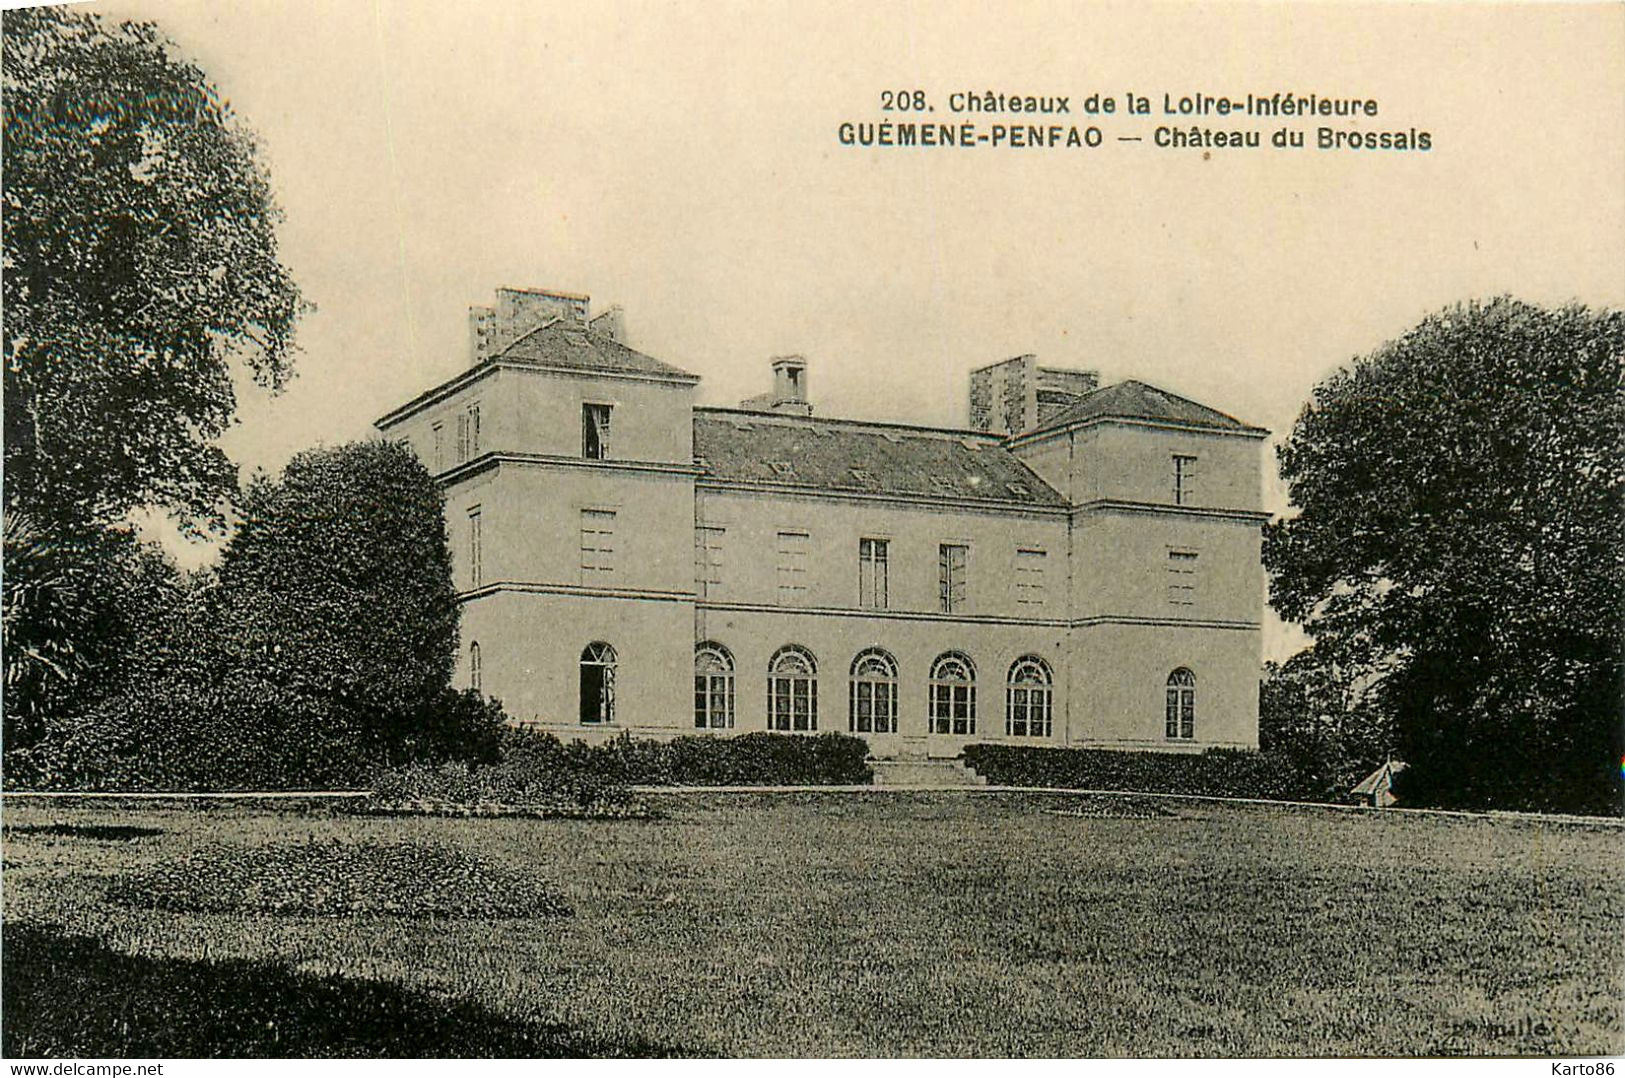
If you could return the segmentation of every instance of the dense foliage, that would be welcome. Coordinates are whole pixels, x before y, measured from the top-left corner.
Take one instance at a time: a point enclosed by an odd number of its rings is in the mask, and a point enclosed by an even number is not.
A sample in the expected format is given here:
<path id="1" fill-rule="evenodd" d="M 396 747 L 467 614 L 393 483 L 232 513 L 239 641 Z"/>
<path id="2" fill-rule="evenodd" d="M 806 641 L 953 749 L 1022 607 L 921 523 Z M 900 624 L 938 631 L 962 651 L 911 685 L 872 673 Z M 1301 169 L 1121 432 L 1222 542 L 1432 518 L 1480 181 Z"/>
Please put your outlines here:
<path id="1" fill-rule="evenodd" d="M 651 817 L 654 813 L 628 790 L 619 768 L 607 768 L 608 754 L 575 741 L 567 747 L 556 738 L 506 726 L 501 733 L 495 758 L 472 763 L 458 760 L 436 763 L 413 762 L 381 773 L 372 782 L 372 797 L 355 807 L 358 812 L 383 814 L 597 818 Z"/>
<path id="2" fill-rule="evenodd" d="M 6 11 L 3 18 L 3 210 L 5 566 L 4 613 L 5 744 L 8 750 L 39 749 L 49 735 L 84 737 L 66 728 L 132 676 L 127 659 L 140 651 L 143 625 L 162 624 L 184 580 L 160 559 L 136 546 L 128 529 L 133 511 L 165 510 L 190 528 L 222 525 L 224 501 L 236 487 L 236 470 L 216 443 L 235 414 L 234 372 L 245 368 L 259 386 L 276 392 L 292 376 L 293 328 L 303 303 L 277 253 L 278 210 L 251 136 L 200 72 L 149 24 L 111 24 L 95 14 L 62 5 Z"/>
<path id="3" fill-rule="evenodd" d="M 1171 753 L 972 744 L 964 748 L 964 762 L 992 784 L 1000 785 L 1290 800 L 1304 800 L 1322 796 L 1318 787 L 1279 756 L 1234 749 L 1213 749 L 1200 753 Z"/>
<path id="4" fill-rule="evenodd" d="M 18 511 L 5 517 L 4 614 L 5 673 L 3 742 L 10 761 L 70 732 L 70 728 L 118 687 L 153 673 L 146 660 L 171 647 L 176 632 L 184 630 L 199 582 L 180 573 L 154 546 L 138 543 L 128 531 L 88 528 L 68 534 L 45 532 L 29 514 Z"/>
<path id="5" fill-rule="evenodd" d="M 600 746 L 589 755 L 594 768 L 621 781 L 649 784 L 692 785 L 844 785 L 869 783 L 873 774 L 867 763 L 868 747 L 864 739 L 836 732 L 808 736 L 756 732 L 728 738 L 689 736 L 663 742 L 617 739 Z"/>
<path id="6" fill-rule="evenodd" d="M 253 140 L 199 68 L 183 59 L 151 23 L 111 24 L 91 13 L 57 5 L 4 13 L 4 461 L 7 508 L 24 508 L 50 526 L 112 524 L 136 507 L 159 506 L 188 519 L 218 518 L 219 502 L 235 487 L 235 469 L 215 443 L 236 412 L 230 362 L 240 356 L 261 386 L 279 389 L 292 374 L 292 336 L 301 296 L 278 257 L 275 229 L 280 216 Z"/>
<path id="7" fill-rule="evenodd" d="M 1267 661 L 1260 687 L 1259 748 L 1296 775 L 1308 795 L 1337 800 L 1390 756 L 1391 736 L 1387 720 L 1312 647 L 1279 664 Z"/>
<path id="8" fill-rule="evenodd" d="M 256 478 L 242 499 L 242 521 L 212 579 L 175 591 L 168 606 L 149 601 L 142 633 L 128 637 L 118 679 L 105 697 L 44 726 L 39 738 L 6 754 L 6 781 L 16 785 L 134 789 L 308 788 L 358 785 L 379 767 L 422 761 L 495 759 L 504 718 L 499 706 L 475 693 L 448 688 L 457 645 L 457 614 L 438 488 L 409 450 L 373 441 L 296 455 L 279 478 Z"/>
<path id="9" fill-rule="evenodd" d="M 872 776 L 863 739 L 837 733 L 808 736 L 758 732 L 731 738 L 681 737 L 667 741 L 622 736 L 594 745 L 578 740 L 566 743 L 551 734 L 510 727 L 503 731 L 497 759 L 476 763 L 410 764 L 381 774 L 373 781 L 373 797 L 360 811 L 449 815 L 626 818 L 654 815 L 627 787 L 634 785 L 840 785 L 868 783 Z"/>
<path id="10" fill-rule="evenodd" d="M 427 705 L 449 682 L 457 656 L 458 614 L 439 488 L 410 450 L 381 440 L 301 452 L 290 461 L 278 478 L 256 477 L 239 501 L 240 524 L 221 557 L 216 602 L 224 660 L 235 674 L 340 705 L 369 727 L 364 736 L 388 739 L 401 718 Z"/>
<path id="11" fill-rule="evenodd" d="M 261 847 L 213 844 L 194 849 L 186 857 L 117 878 L 106 895 L 120 905 L 173 912 L 348 916 L 379 913 L 393 916 L 506 918 L 569 915 L 572 910 L 536 878 L 499 867 L 457 848 L 419 845 L 305 841 Z"/>
<path id="12" fill-rule="evenodd" d="M 1394 726 L 1395 749 L 1411 765 L 1402 784 L 1410 800 L 1439 804 L 1620 812 L 1622 606 L 1625 586 L 1625 313 L 1572 307 L 1554 311 L 1502 299 L 1451 307 L 1321 383 L 1280 451 L 1280 467 L 1297 513 L 1267 528 L 1264 551 L 1275 608 L 1316 637 L 1316 650 L 1367 691 Z"/>

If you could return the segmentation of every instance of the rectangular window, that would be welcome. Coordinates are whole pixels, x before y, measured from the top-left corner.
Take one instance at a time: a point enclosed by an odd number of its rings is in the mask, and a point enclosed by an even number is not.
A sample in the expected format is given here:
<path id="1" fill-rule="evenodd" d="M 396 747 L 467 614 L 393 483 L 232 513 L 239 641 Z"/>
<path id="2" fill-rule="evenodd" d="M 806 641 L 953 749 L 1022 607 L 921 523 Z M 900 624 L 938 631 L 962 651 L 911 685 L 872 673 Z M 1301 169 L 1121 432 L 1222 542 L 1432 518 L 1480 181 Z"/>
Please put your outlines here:
<path id="1" fill-rule="evenodd" d="M 889 544 L 886 539 L 860 539 L 859 594 L 859 607 L 870 609 L 886 609 L 888 604 L 888 552 Z"/>
<path id="2" fill-rule="evenodd" d="M 1198 554 L 1196 552 L 1171 550 L 1168 553 L 1168 600 L 1170 604 L 1178 606 L 1194 606 L 1197 577 Z"/>
<path id="3" fill-rule="evenodd" d="M 609 459 L 610 414 L 612 406 L 605 404 L 584 404 L 582 408 L 582 450 L 584 459 Z"/>
<path id="4" fill-rule="evenodd" d="M 713 526 L 697 526 L 695 533 L 695 580 L 699 597 L 704 598 L 712 594 L 721 583 L 722 551 L 725 528 Z"/>
<path id="5" fill-rule="evenodd" d="M 466 410 L 467 438 L 467 456 L 471 458 L 479 454 L 481 442 L 481 430 L 480 407 L 479 401 L 468 405 Z"/>
<path id="6" fill-rule="evenodd" d="M 1190 455 L 1180 455 L 1176 454 L 1172 456 L 1173 468 L 1173 500 L 1175 505 L 1189 505 L 1194 503 L 1194 486 L 1196 475 L 1197 457 Z"/>
<path id="7" fill-rule="evenodd" d="M 807 564 L 810 536 L 807 532 L 782 531 L 777 534 L 777 595 L 779 603 L 785 605 L 800 605 L 806 601 L 808 589 Z"/>
<path id="8" fill-rule="evenodd" d="M 614 571 L 614 532 L 616 515 L 613 511 L 597 510 L 582 510 L 580 514 L 580 530 L 581 566 L 583 583 L 591 584 Z"/>
<path id="9" fill-rule="evenodd" d="M 1189 685 L 1171 685 L 1166 688 L 1165 726 L 1165 735 L 1167 739 L 1194 740 L 1194 687 Z"/>
<path id="10" fill-rule="evenodd" d="M 433 454 L 432 458 L 434 470 L 438 472 L 444 468 L 444 422 L 437 422 L 432 425 Z"/>
<path id="11" fill-rule="evenodd" d="M 939 549 L 939 599 L 941 613 L 951 613 L 964 610 L 966 605 L 967 586 L 966 581 L 968 557 L 968 546 L 961 544 L 940 544 Z"/>
<path id="12" fill-rule="evenodd" d="M 456 446 L 456 460 L 460 463 L 466 460 L 468 456 L 468 418 L 466 413 L 459 413 L 457 417 Z"/>
<path id="13" fill-rule="evenodd" d="M 479 587 L 482 581 L 482 517 L 481 508 L 477 506 L 468 510 L 469 566 L 470 587 Z"/>
<path id="14" fill-rule="evenodd" d="M 1041 606 L 1045 603 L 1046 593 L 1045 573 L 1047 558 L 1046 550 L 1034 548 L 1020 548 L 1016 552 L 1014 581 L 1016 602 L 1019 606 L 1032 607 Z"/>
<path id="15" fill-rule="evenodd" d="M 694 677 L 695 693 L 695 727 L 701 729 L 719 729 L 734 727 L 734 680 L 732 672 L 712 671 L 697 671 Z"/>

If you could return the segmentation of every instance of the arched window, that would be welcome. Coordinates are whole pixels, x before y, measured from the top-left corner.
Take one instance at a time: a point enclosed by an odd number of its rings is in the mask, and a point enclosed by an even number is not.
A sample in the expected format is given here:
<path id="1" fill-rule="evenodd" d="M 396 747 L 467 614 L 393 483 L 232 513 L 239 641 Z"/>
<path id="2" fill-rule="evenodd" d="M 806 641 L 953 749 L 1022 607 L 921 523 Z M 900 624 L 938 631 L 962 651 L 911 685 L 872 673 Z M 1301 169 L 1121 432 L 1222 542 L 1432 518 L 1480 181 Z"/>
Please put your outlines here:
<path id="1" fill-rule="evenodd" d="M 816 663 L 811 653 L 795 645 L 787 645 L 774 654 L 768 665 L 768 729 L 784 731 L 809 731 L 817 729 L 817 696 Z"/>
<path id="2" fill-rule="evenodd" d="M 895 733 L 897 728 L 897 702 L 898 684 L 897 665 L 891 655 L 879 648 L 871 648 L 860 653 L 853 661 L 850 673 L 849 730 L 859 733 Z"/>
<path id="3" fill-rule="evenodd" d="M 1166 685 L 1165 734 L 1168 739 L 1190 740 L 1194 738 L 1194 705 L 1196 681 L 1193 672 L 1182 667 L 1175 670 L 1169 675 Z"/>
<path id="4" fill-rule="evenodd" d="M 968 735 L 976 733 L 976 695 L 974 666 L 968 657 L 958 652 L 949 652 L 937 658 L 930 669 L 930 732 L 940 734 Z"/>
<path id="5" fill-rule="evenodd" d="M 482 688 L 482 664 L 480 644 L 476 641 L 470 643 L 469 656 L 470 686 L 474 691 L 479 692 Z"/>
<path id="6" fill-rule="evenodd" d="M 580 722 L 584 724 L 608 724 L 614 722 L 614 693 L 617 656 L 613 648 L 605 642 L 593 642 L 585 648 L 580 656 L 579 703 Z"/>
<path id="7" fill-rule="evenodd" d="M 1051 671 L 1043 660 L 1035 656 L 1024 656 L 1014 662 L 1009 671 L 1007 683 L 1006 733 L 1011 736 L 1050 737 L 1052 728 L 1053 692 Z"/>
<path id="8" fill-rule="evenodd" d="M 694 685 L 694 724 L 696 728 L 722 729 L 734 727 L 735 699 L 734 661 L 728 650 L 719 644 L 707 642 L 697 646 L 695 654 Z"/>

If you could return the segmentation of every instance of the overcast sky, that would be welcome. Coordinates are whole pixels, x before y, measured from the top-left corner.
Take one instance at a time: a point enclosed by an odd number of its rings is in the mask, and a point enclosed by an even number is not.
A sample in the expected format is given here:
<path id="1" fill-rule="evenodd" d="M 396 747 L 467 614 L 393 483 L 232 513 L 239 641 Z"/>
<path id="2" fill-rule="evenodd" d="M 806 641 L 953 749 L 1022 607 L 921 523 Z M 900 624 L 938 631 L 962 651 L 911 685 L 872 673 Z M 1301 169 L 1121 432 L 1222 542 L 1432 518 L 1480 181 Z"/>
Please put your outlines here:
<path id="1" fill-rule="evenodd" d="M 1542 303 L 1625 305 L 1625 7 L 1461 6 L 772 3 L 178 2 L 100 4 L 99 8 L 157 22 L 204 68 L 260 137 L 283 209 L 283 256 L 317 310 L 302 322 L 298 380 L 276 400 L 246 394 L 227 448 L 243 465 L 275 468 L 300 447 L 367 436 L 373 418 L 466 365 L 466 308 L 502 285 L 558 287 L 624 306 L 632 345 L 702 376 L 701 400 L 728 404 L 767 388 L 770 354 L 805 353 L 819 413 L 961 426 L 969 368 L 1029 351 L 1048 364 L 1097 368 L 1107 381 L 1138 377 L 1285 434 L 1317 379 L 1452 301 L 1508 293 Z M 882 91 L 922 88 L 945 121 L 950 91 L 1068 94 L 1075 114 L 1089 94 L 1189 95 L 1291 92 L 1378 99 L 1379 115 L 1344 129 L 1430 132 L 1429 153 L 1156 149 L 1149 140 L 1162 118 L 1105 117 L 1100 150 L 865 150 L 837 143 L 840 122 L 879 120 Z M 1197 122 L 1226 130 L 1316 123 L 1209 116 Z M 1294 638 L 1271 624 L 1267 653 L 1290 653 Z M 1271 481 L 1270 508 L 1286 504 Z"/>

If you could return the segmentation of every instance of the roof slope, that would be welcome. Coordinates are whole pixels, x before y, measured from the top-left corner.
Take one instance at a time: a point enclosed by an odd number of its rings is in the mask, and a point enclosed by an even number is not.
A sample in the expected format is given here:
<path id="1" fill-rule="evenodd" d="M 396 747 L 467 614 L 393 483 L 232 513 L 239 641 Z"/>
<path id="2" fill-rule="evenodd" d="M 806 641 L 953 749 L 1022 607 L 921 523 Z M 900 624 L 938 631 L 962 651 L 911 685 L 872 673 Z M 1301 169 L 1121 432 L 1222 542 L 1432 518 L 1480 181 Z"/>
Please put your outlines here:
<path id="1" fill-rule="evenodd" d="M 1054 430 L 1097 418 L 1120 418 L 1167 422 L 1237 431 L 1262 431 L 1224 413 L 1136 380 L 1128 380 L 1092 391 L 1073 405 L 1042 423 L 1034 430 Z"/>
<path id="2" fill-rule="evenodd" d="M 529 363 L 594 372 L 630 373 L 696 380 L 697 376 L 639 352 L 582 326 L 568 324 L 560 319 L 553 319 L 523 335 L 492 357 L 503 362 Z"/>
<path id="3" fill-rule="evenodd" d="M 701 459 L 706 476 L 733 481 L 802 487 L 826 491 L 915 496 L 1059 507 L 1067 504 L 1060 495 L 992 437 L 983 434 L 717 408 L 695 410 L 693 423 L 695 455 Z"/>

